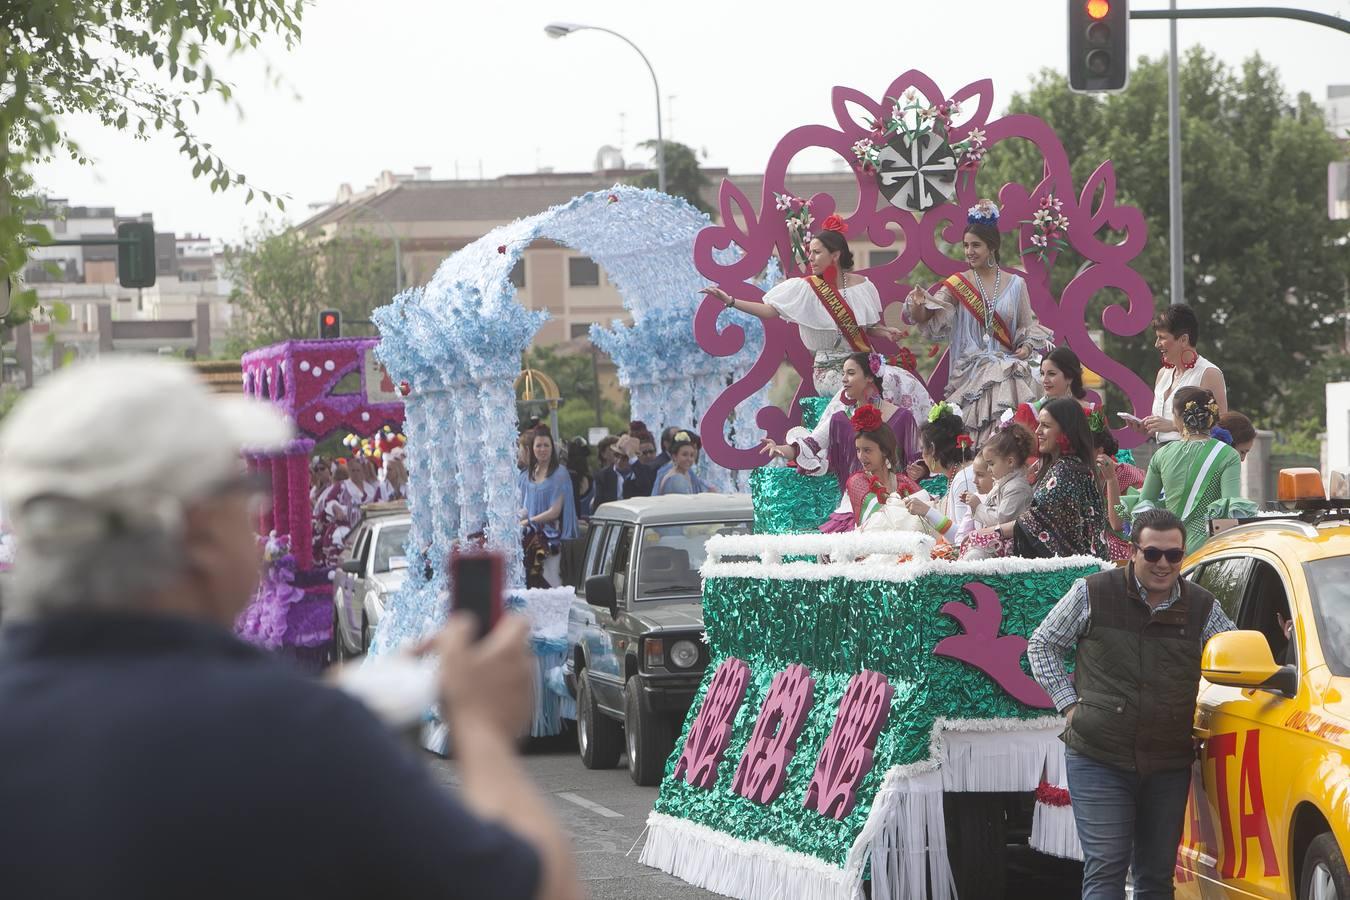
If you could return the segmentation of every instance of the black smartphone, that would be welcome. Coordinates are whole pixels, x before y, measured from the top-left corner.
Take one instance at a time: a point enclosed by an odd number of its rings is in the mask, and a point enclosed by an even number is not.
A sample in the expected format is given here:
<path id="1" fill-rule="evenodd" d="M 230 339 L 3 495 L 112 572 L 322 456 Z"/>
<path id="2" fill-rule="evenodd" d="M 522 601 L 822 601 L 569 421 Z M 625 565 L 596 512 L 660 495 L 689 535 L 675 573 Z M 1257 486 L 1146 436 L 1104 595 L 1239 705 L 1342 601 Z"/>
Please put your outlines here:
<path id="1" fill-rule="evenodd" d="M 504 559 L 500 553 L 479 549 L 469 550 L 456 550 L 451 553 L 450 566 L 452 586 L 451 611 L 467 610 L 475 614 L 478 620 L 477 639 L 484 637 L 499 620 L 502 613 L 504 578 Z"/>

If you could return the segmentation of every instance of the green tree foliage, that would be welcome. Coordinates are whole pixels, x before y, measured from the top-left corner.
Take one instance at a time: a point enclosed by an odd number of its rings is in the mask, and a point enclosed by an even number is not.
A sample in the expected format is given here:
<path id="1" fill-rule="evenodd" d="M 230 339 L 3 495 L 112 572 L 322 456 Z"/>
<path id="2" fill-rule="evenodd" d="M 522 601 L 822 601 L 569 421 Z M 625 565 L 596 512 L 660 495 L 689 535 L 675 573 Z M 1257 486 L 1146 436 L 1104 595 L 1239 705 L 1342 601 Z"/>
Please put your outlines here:
<path id="1" fill-rule="evenodd" d="M 266 223 L 246 238 L 244 246 L 227 251 L 227 267 L 235 286 L 231 299 L 243 313 L 241 325 L 231 337 L 232 356 L 247 349 L 290 339 L 317 337 L 317 314 L 324 309 L 338 309 L 343 315 L 345 332 L 371 334 L 369 326 L 356 326 L 357 321 L 368 321 L 372 310 L 391 301 L 395 286 L 395 266 L 391 243 L 362 230 L 318 243 L 293 229 L 272 230 Z"/>
<path id="2" fill-rule="evenodd" d="M 702 191 L 710 185 L 710 181 L 699 165 L 698 158 L 693 149 L 683 144 L 665 140 L 666 189 L 669 194 L 681 197 L 700 210 L 711 215 L 714 209 L 703 199 Z M 653 153 L 653 168 L 632 180 L 634 186 L 656 189 L 659 181 L 656 165 L 656 140 L 643 142 L 640 146 Z"/>
<path id="3" fill-rule="evenodd" d="M 1256 56 L 1234 70 L 1198 48 L 1185 57 L 1181 70 L 1185 298 L 1201 317 L 1200 350 L 1225 371 L 1231 407 L 1248 413 L 1262 427 L 1293 430 L 1322 413 L 1323 359 L 1342 352 L 1345 283 L 1350 271 L 1346 223 L 1329 221 L 1326 214 L 1327 163 L 1344 157 L 1344 150 L 1326 130 L 1321 111 L 1305 93 L 1288 99 L 1275 69 Z M 1153 288 L 1158 309 L 1169 303 L 1167 108 L 1166 60 L 1141 58 L 1133 69 L 1128 90 L 1105 98 L 1070 93 L 1062 74 L 1044 70 L 1027 92 L 1013 96 L 1007 112 L 1039 115 L 1056 130 L 1074 163 L 1075 184 L 1080 185 L 1102 160 L 1112 160 L 1118 179 L 1118 201 L 1140 207 L 1149 225 L 1149 244 L 1133 264 Z M 990 196 L 1008 180 L 1032 185 L 1041 178 L 1042 160 L 1028 141 L 1008 141 L 993 148 L 978 178 L 982 195 Z M 1107 334 L 1105 349 L 1151 382 L 1158 364 L 1151 331 L 1126 340 Z M 1084 260 L 1073 253 L 1062 253 L 1051 278 L 1055 291 L 1062 289 Z M 1124 298 L 1102 294 L 1091 312 Z"/>
<path id="4" fill-rule="evenodd" d="M 66 129 L 73 115 L 88 114 L 105 126 L 145 139 L 160 131 L 173 135 L 195 178 L 208 178 L 213 191 L 237 188 L 255 196 L 244 175 L 232 169 L 195 131 L 190 122 L 205 98 L 234 102 L 234 87 L 218 77 L 211 64 L 212 54 L 234 55 L 257 48 L 264 37 L 275 34 L 290 48 L 298 41 L 304 0 L 49 0 L 28 2 L 0 2 L 0 173 L 0 277 L 23 272 L 32 243 L 51 238 L 46 230 L 27 221 L 40 209 L 32 174 L 33 166 L 60 153 L 84 163 L 90 163 Z M 37 302 L 34 290 L 16 292 L 12 311 L 0 306 L 0 323 L 25 320 Z M 281 207 L 281 199 L 258 188 L 259 196 Z"/>

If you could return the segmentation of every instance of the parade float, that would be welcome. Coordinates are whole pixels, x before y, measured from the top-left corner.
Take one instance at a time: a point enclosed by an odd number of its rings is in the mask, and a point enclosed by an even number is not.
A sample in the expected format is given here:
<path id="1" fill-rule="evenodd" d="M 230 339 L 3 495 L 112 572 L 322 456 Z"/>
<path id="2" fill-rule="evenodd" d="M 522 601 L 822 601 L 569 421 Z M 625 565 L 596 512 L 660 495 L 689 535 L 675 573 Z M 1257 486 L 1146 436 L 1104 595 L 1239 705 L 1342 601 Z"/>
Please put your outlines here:
<path id="1" fill-rule="evenodd" d="M 954 561 L 933 556 L 933 538 L 906 532 L 820 534 L 817 529 L 840 496 L 840 484 L 777 465 L 755 469 L 751 479 L 757 534 L 712 538 L 701 574 L 710 664 L 666 767 L 642 854 L 643 862 L 717 892 L 740 898 L 854 898 L 899 898 L 1002 897 L 1008 828 L 1026 821 L 1030 847 L 1055 857 L 1081 857 L 1066 787 L 1060 715 L 1030 675 L 1024 652 L 1031 632 L 1074 581 L 1105 567 L 1096 557 Z M 1100 316 L 1106 331 L 1129 336 L 1146 330 L 1154 312 L 1151 291 L 1130 265 L 1146 242 L 1140 211 L 1117 203 L 1114 166 L 1104 161 L 1078 189 L 1063 145 L 1045 122 L 1022 113 L 994 119 L 991 82 L 977 81 L 949 95 L 923 74 L 911 70 L 876 98 L 843 86 L 832 92 L 836 124 L 794 128 L 777 146 L 768 164 L 758 210 L 729 180 L 721 185 L 721 222 L 699 234 L 694 261 L 704 277 L 740 299 L 760 296 L 751 280 L 770 258 L 792 261 L 806 222 L 838 214 L 852 234 L 900 251 L 891 262 L 862 272 L 877 286 L 884 308 L 902 301 L 920 264 L 943 279 L 965 267 L 956 256 L 968 210 L 984 195 L 996 195 L 1002 208 L 1003 268 L 1023 276 L 1039 322 L 1122 392 L 1137 413 L 1152 404 L 1149 386 L 1098 348 L 1089 331 L 1088 307 L 1103 289 L 1116 292 Z M 708 456 L 725 467 L 756 468 L 763 457 L 719 441 L 713 423 L 743 409 L 785 360 L 801 373 L 802 387 L 790 409 L 761 408 L 754 421 L 778 442 L 791 427 L 819 415 L 825 399 L 813 396 L 810 358 L 795 329 L 778 320 L 764 321 L 762 338 L 727 318 L 720 303 L 705 301 L 694 318 L 697 341 L 710 356 L 741 355 L 752 340 L 758 355 L 746 374 L 709 405 L 703 429 Z M 792 158 L 807 148 L 826 148 L 854 164 L 858 201 L 852 209 L 827 194 L 793 198 L 785 183 Z M 1034 147 L 1044 163 L 1040 182 L 976 188 L 981 161 L 1011 138 Z M 1050 272 L 1067 246 L 1087 260 L 1060 291 L 1052 290 Z M 949 364 L 944 355 L 927 383 L 935 398 L 943 396 Z M 1121 432 L 1120 444 L 1133 447 L 1138 436 Z"/>
<path id="2" fill-rule="evenodd" d="M 293 421 L 300 436 L 279 454 L 248 456 L 249 470 L 268 475 L 272 486 L 272 505 L 258 521 L 258 532 L 265 545 L 265 567 L 262 582 L 236 627 L 240 636 L 257 645 L 287 653 L 316 668 L 326 660 L 333 627 L 332 567 L 314 555 L 315 522 L 310 497 L 310 464 L 316 442 L 338 432 L 372 435 L 387 426 L 398 430 L 405 419 L 401 392 L 374 355 L 378 338 L 344 339 L 287 341 L 248 352 L 241 361 L 244 394 L 273 402 Z"/>

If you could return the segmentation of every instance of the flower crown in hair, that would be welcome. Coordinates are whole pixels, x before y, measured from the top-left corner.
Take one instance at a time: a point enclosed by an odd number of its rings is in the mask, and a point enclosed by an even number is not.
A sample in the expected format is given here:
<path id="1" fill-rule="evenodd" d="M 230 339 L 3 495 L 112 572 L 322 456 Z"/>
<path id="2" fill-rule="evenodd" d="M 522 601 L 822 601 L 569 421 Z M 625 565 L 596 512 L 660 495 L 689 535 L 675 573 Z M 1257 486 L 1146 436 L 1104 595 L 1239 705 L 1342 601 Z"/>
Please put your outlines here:
<path id="1" fill-rule="evenodd" d="M 961 449 L 970 449 L 974 443 L 973 438 L 969 435 L 964 433 L 957 436 L 956 441 L 956 446 Z"/>
<path id="2" fill-rule="evenodd" d="M 875 431 L 882 427 L 882 419 L 880 411 L 877 407 L 871 404 L 861 404 L 853 414 L 850 421 L 856 433 Z"/>
<path id="3" fill-rule="evenodd" d="M 672 438 L 672 442 L 692 443 L 692 439 L 689 433 L 682 430 L 675 433 Z"/>
<path id="4" fill-rule="evenodd" d="M 968 209 L 967 224 L 974 224 L 978 223 L 996 226 L 999 220 L 999 209 L 993 202 L 987 199 L 983 199 Z"/>
<path id="5" fill-rule="evenodd" d="M 964 417 L 961 409 L 956 405 L 947 401 L 939 401 L 929 410 L 928 419 L 930 423 L 936 422 L 944 414 L 949 414 L 957 416 L 959 418 Z"/>

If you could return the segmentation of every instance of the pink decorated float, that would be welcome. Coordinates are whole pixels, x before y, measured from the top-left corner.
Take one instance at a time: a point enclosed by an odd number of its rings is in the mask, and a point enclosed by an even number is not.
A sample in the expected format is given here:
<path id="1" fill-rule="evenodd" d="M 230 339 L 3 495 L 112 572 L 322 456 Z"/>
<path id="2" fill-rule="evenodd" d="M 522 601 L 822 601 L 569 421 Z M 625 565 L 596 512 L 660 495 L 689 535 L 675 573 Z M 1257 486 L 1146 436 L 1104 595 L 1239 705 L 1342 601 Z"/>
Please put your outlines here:
<path id="1" fill-rule="evenodd" d="M 325 659 L 333 635 L 332 570 L 314 555 L 315 520 L 310 497 L 310 463 L 316 442 L 334 433 L 348 432 L 368 437 L 387 425 L 400 431 L 405 416 L 401 393 L 374 355 L 379 338 L 289 341 L 250 351 L 241 360 L 244 393 L 276 403 L 294 421 L 301 436 L 281 454 L 249 457 L 249 469 L 270 476 L 273 492 L 272 508 L 258 522 L 259 538 L 265 541 L 267 565 L 258 593 L 237 624 L 240 635 L 268 649 L 282 649 L 316 665 Z"/>

